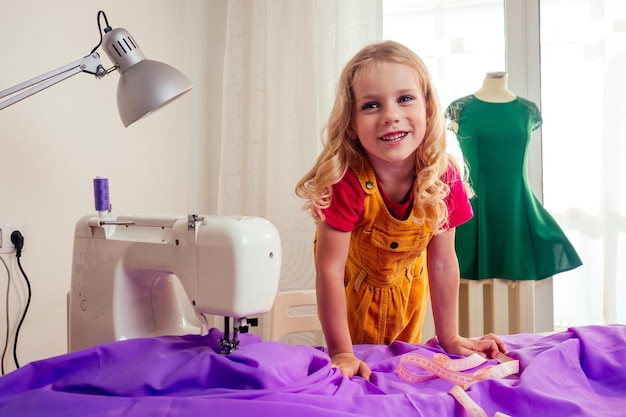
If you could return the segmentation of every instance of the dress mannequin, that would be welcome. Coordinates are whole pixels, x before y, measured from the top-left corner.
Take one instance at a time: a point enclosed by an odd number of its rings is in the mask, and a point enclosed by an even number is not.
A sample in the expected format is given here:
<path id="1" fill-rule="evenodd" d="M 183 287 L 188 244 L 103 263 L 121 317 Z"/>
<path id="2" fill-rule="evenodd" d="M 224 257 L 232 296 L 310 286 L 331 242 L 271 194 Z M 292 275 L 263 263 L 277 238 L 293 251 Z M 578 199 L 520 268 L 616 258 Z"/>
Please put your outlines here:
<path id="1" fill-rule="evenodd" d="M 542 118 L 538 106 L 525 98 L 517 96 L 508 90 L 506 73 L 488 73 L 481 88 L 476 93 L 455 100 L 448 107 L 445 114 L 457 137 L 461 150 L 469 168 L 469 178 L 476 195 L 471 201 L 474 217 L 466 223 L 457 227 L 455 243 L 462 278 L 473 280 L 500 278 L 511 280 L 540 280 L 577 267 L 582 263 L 575 250 L 558 224 L 536 198 L 530 187 L 526 170 L 528 149 L 533 131 L 541 126 Z"/>
<path id="2" fill-rule="evenodd" d="M 507 85 L 508 77 L 506 72 L 490 72 L 487 73 L 482 86 L 478 91 L 474 93 L 475 97 L 482 101 L 494 103 L 504 103 L 513 101 L 517 98 L 516 94 L 507 89 Z"/>
<path id="3" fill-rule="evenodd" d="M 469 178 L 476 195 L 471 201 L 474 217 L 456 228 L 455 244 L 461 277 L 466 284 L 468 299 L 482 298 L 486 287 L 473 281 L 490 280 L 489 292 L 491 315 L 482 315 L 488 305 L 467 307 L 461 314 L 467 318 L 467 328 L 461 327 L 463 334 L 483 334 L 485 330 L 500 334 L 535 331 L 534 282 L 577 267 L 582 263 L 574 248 L 556 221 L 534 196 L 528 180 L 526 162 L 532 132 L 541 126 L 542 118 L 538 106 L 523 97 L 519 97 L 507 89 L 507 73 L 487 73 L 482 86 L 476 93 L 454 100 L 445 111 L 449 127 L 455 131 L 461 151 L 469 169 Z M 516 287 L 520 298 L 513 305 L 509 305 L 509 280 L 519 281 Z M 518 323 L 509 328 L 509 319 Z M 483 323 L 490 327 L 483 330 Z"/>

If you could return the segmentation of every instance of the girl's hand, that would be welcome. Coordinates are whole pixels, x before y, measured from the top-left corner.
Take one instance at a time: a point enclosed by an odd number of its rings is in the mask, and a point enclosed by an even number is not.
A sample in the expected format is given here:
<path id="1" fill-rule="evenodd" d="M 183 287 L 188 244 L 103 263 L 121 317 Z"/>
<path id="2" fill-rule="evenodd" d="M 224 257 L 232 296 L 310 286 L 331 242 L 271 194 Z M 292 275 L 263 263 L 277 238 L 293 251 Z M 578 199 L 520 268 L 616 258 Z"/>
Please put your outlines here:
<path id="1" fill-rule="evenodd" d="M 507 352 L 506 347 L 503 341 L 495 335 L 490 333 L 478 339 L 465 338 L 458 335 L 455 336 L 442 345 L 447 353 L 467 356 L 476 353 L 486 358 L 493 359 L 499 352 L 506 354 Z"/>
<path id="2" fill-rule="evenodd" d="M 360 376 L 369 381 L 372 372 L 366 363 L 358 359 L 351 353 L 337 353 L 331 356 L 331 366 L 339 369 L 344 377 Z"/>

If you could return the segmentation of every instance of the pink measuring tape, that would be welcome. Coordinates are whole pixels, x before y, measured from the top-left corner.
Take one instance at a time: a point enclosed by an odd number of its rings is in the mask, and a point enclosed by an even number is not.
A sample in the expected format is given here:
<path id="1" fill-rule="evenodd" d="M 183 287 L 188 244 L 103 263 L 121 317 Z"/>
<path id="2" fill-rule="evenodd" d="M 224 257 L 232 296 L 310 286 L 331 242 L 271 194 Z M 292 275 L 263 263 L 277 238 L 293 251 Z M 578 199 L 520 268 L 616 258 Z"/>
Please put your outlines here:
<path id="1" fill-rule="evenodd" d="M 439 377 L 455 385 L 449 392 L 463 407 L 471 417 L 487 417 L 485 411 L 466 394 L 465 390 L 475 383 L 483 380 L 490 379 L 504 378 L 510 375 L 519 373 L 519 362 L 501 353 L 497 355 L 495 359 L 499 364 L 482 368 L 471 374 L 462 372 L 476 367 L 485 363 L 486 359 L 477 354 L 454 360 L 444 354 L 438 353 L 432 359 L 418 354 L 406 354 L 402 356 L 396 372 L 402 380 L 412 383 L 420 382 Z M 426 374 L 417 374 L 406 368 L 411 365 L 416 366 L 430 372 Z M 506 417 L 506 415 L 498 412 L 495 417 Z"/>

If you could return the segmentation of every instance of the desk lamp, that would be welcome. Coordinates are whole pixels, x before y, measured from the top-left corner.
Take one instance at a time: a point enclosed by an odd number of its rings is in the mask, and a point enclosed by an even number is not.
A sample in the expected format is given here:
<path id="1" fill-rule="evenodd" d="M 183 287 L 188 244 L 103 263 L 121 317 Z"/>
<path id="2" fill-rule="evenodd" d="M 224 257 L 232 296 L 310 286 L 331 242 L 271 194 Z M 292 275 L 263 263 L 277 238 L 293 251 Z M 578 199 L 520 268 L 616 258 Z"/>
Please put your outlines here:
<path id="1" fill-rule="evenodd" d="M 72 76 L 81 72 L 92 74 L 97 78 L 101 78 L 115 70 L 119 70 L 120 76 L 117 93 L 118 110 L 123 124 L 127 127 L 136 121 L 183 95 L 192 88 L 190 80 L 175 68 L 163 63 L 147 59 L 131 35 L 123 28 L 112 29 L 109 25 L 106 15 L 103 11 L 99 11 L 97 17 L 100 38 L 100 42 L 87 56 L 71 63 L 0 92 L 0 99 L 11 96 L 0 104 L 1 110 Z M 107 70 L 103 67 L 99 55 L 96 51 L 103 44 L 107 55 L 115 66 Z M 101 17 L 103 17 L 106 25 L 103 36 L 101 25 Z"/>

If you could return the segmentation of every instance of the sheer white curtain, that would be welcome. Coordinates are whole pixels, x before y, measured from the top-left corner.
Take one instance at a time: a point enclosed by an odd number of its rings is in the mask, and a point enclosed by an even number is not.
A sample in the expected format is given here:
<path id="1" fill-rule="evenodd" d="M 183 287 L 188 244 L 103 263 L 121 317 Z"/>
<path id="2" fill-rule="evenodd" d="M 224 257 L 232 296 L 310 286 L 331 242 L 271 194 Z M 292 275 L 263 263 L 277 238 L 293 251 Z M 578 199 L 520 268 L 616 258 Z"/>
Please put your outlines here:
<path id="1" fill-rule="evenodd" d="M 223 110 L 218 207 L 219 215 L 240 214 L 266 217 L 278 228 L 283 246 L 283 267 L 280 290 L 314 288 L 314 271 L 312 261 L 313 222 L 309 215 L 301 211 L 303 202 L 294 195 L 295 184 L 312 165 L 319 152 L 322 128 L 329 114 L 337 78 L 345 62 L 359 49 L 366 44 L 380 39 L 381 0 L 309 0 L 303 1 L 281 0 L 233 0 L 228 2 L 226 46 L 223 87 Z"/>
<path id="2" fill-rule="evenodd" d="M 557 327 L 592 324 L 626 323 L 626 304 L 623 300 L 626 289 L 626 126 L 624 122 L 626 102 L 626 4 L 623 0 L 541 0 L 542 78 L 544 193 L 544 203 L 570 237 L 584 263 L 580 268 L 556 276 L 554 282 L 555 306 L 555 323 Z"/>

